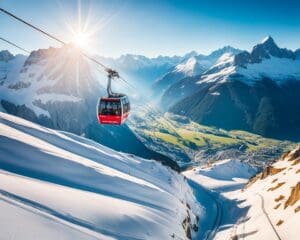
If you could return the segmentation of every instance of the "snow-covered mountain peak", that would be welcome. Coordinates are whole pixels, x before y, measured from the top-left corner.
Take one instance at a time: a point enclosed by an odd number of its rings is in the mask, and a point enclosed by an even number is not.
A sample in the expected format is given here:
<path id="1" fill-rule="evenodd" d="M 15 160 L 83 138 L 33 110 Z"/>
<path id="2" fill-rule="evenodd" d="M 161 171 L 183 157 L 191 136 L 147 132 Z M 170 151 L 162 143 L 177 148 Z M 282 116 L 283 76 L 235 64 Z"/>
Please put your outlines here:
<path id="1" fill-rule="evenodd" d="M 195 56 L 193 57 L 191 57 L 188 59 L 183 63 L 179 64 L 175 67 L 175 71 L 184 73 L 187 76 L 191 76 L 196 75 L 202 72 L 203 70 L 199 64 Z"/>
<path id="2" fill-rule="evenodd" d="M 129 64 L 129 65 L 133 63 L 137 64 L 137 63 L 141 62 L 139 63 L 149 63 L 149 59 L 144 56 L 140 55 L 130 54 L 124 54 L 126 55 L 122 55 L 117 59 L 124 64 Z"/>
<path id="3" fill-rule="evenodd" d="M 234 58 L 235 55 L 233 53 L 227 52 L 229 53 L 225 53 L 218 58 L 218 60 L 217 60 L 215 65 L 218 65 L 230 62 L 233 62 Z"/>
<path id="4" fill-rule="evenodd" d="M 175 82 L 182 79 L 186 77 L 190 77 L 199 75 L 209 69 L 216 64 L 220 64 L 220 61 L 224 60 L 240 52 L 241 51 L 230 46 L 226 46 L 213 52 L 208 55 L 204 55 L 200 54 L 201 55 L 191 56 L 190 58 L 186 59 L 171 69 L 168 73 L 164 74 L 161 78 L 157 79 L 153 87 L 157 91 L 162 91 L 162 89 L 158 90 L 157 88 L 161 88 L 163 84 L 166 85 L 166 89 L 172 85 L 169 80 L 172 78 Z M 196 52 L 190 52 L 194 54 Z"/>
<path id="5" fill-rule="evenodd" d="M 13 59 L 14 57 L 13 53 L 12 55 L 8 50 L 4 50 L 0 51 L 0 61 L 4 61 L 7 62 Z"/>
<path id="6" fill-rule="evenodd" d="M 95 86 L 97 81 L 93 78 L 89 63 L 80 53 L 77 49 L 67 45 L 60 48 L 54 48 L 42 49 L 32 52 L 26 61 L 22 70 L 22 78 L 27 79 L 32 82 L 43 82 L 37 90 L 38 94 L 47 93 L 53 93 L 64 94 L 83 98 L 94 91 L 93 86 Z"/>
<path id="7" fill-rule="evenodd" d="M 55 47 L 50 47 L 46 49 L 40 49 L 32 51 L 26 60 L 25 65 L 25 66 L 37 63 L 42 65 L 42 62 L 46 61 L 47 62 L 52 60 L 50 59 L 54 59 L 58 62 L 55 63 L 61 63 L 66 61 L 70 59 L 73 59 L 73 61 L 77 59 L 81 59 L 83 58 L 81 55 L 79 50 L 71 44 L 67 44 L 60 47 L 54 48 Z"/>
<path id="8" fill-rule="evenodd" d="M 187 53 L 182 57 L 185 59 L 186 59 L 200 55 L 195 51 L 192 51 Z"/>
<path id="9" fill-rule="evenodd" d="M 268 35 L 262 39 L 260 43 L 263 44 L 267 42 L 274 42 L 273 38 L 269 35 Z"/>
<path id="10" fill-rule="evenodd" d="M 203 74 L 199 83 L 204 82 L 225 82 L 223 81 L 238 79 L 248 83 L 252 83 L 263 78 L 269 78 L 281 82 L 284 80 L 293 79 L 299 79 L 300 75 L 300 61 L 296 58 L 297 54 L 297 51 L 294 52 L 284 48 L 279 48 L 272 37 L 268 36 L 260 43 L 254 46 L 251 52 L 244 51 L 237 54 L 226 54 L 219 58 L 215 64 Z"/>
<path id="11" fill-rule="evenodd" d="M 28 56 L 26 60 L 21 56 L 17 56 L 3 67 L 4 70 L 0 72 L 0 79 L 5 79 L 0 86 L 1 99 L 16 105 L 24 105 L 34 110 L 37 115 L 43 114 L 48 116 L 48 111 L 46 105 L 51 102 L 73 102 L 84 101 L 99 93 L 102 88 L 97 80 L 91 71 L 89 63 L 76 49 L 69 45 L 58 48 L 41 49 L 34 51 Z M 14 62 L 10 67 L 10 62 Z M 97 88 L 100 90 L 96 92 Z"/>
<path id="12" fill-rule="evenodd" d="M 226 53 L 225 53 L 218 58 L 215 64 L 203 73 L 200 78 L 197 82 L 199 84 L 206 82 L 206 83 L 219 81 L 217 82 L 225 82 L 231 74 L 233 74 L 236 70 L 236 66 L 234 66 L 234 64 L 235 54 L 230 52 Z"/>
<path id="13" fill-rule="evenodd" d="M 262 43 L 255 45 L 251 53 L 251 57 L 252 57 L 250 60 L 255 63 L 259 62 L 264 59 L 267 59 L 271 57 L 286 58 L 294 59 L 295 58 L 294 53 L 290 50 L 282 48 L 279 48 L 277 44 L 275 42 L 272 37 L 267 37 Z"/>
<path id="14" fill-rule="evenodd" d="M 254 46 L 252 52 L 243 52 L 235 56 L 235 65 L 238 66 L 238 73 L 244 76 L 249 79 L 259 79 L 265 77 L 276 80 L 297 79 L 300 77 L 300 61 L 296 57 L 296 53 L 290 50 L 283 48 L 279 48 L 271 36 L 265 38 L 263 42 Z"/>
<path id="15" fill-rule="evenodd" d="M 57 49 L 51 47 L 47 49 L 40 49 L 32 51 L 26 60 L 25 65 L 25 66 L 33 64 L 43 60 L 49 57 L 55 53 Z"/>
<path id="16" fill-rule="evenodd" d="M 221 58 L 219 57 L 226 53 L 237 54 L 241 52 L 241 50 L 230 46 L 225 46 L 221 48 L 214 51 L 210 53 L 207 57 L 212 58 L 217 58 L 215 59 Z"/>
<path id="17" fill-rule="evenodd" d="M 253 63 L 261 63 L 263 60 L 273 58 L 271 57 L 281 58 L 285 58 L 295 60 L 296 56 L 294 52 L 285 48 L 280 48 L 275 42 L 272 37 L 268 36 L 260 43 L 254 46 L 251 52 L 249 53 L 245 51 L 241 53 L 236 55 L 236 57 L 235 61 L 236 65 L 245 66 L 246 64 Z"/>

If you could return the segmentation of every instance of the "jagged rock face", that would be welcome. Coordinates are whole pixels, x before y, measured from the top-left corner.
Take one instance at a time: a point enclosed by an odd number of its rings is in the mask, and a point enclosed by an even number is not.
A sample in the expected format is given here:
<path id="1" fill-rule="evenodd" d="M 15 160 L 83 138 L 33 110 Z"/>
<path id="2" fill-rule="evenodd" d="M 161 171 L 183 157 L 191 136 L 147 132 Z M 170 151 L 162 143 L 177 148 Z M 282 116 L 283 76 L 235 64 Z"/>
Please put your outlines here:
<path id="1" fill-rule="evenodd" d="M 251 55 L 249 52 L 245 51 L 242 52 L 236 55 L 234 59 L 235 63 L 235 65 L 243 66 L 244 68 L 245 64 L 246 64 L 250 63 Z"/>
<path id="2" fill-rule="evenodd" d="M 90 110 L 89 112 L 88 110 L 90 107 L 87 102 L 83 101 L 77 102 L 51 102 L 43 103 L 40 101 L 35 101 L 34 104 L 39 107 L 48 111 L 52 119 L 50 127 L 56 129 L 61 129 L 69 131 L 80 135 L 84 133 L 85 129 L 93 120 L 95 116 L 95 111 L 92 117 Z"/>
<path id="3" fill-rule="evenodd" d="M 300 158 L 300 144 L 299 146 L 291 151 L 288 152 L 283 155 L 282 158 L 283 160 L 292 161 L 296 160 Z"/>
<path id="4" fill-rule="evenodd" d="M 23 65 L 27 57 L 23 55 L 20 54 L 15 56 L 10 53 L 10 52 L 6 50 L 0 52 L 0 87 L 6 85 L 6 87 L 10 87 L 12 89 L 19 89 L 25 87 L 24 85 L 28 85 L 28 83 L 21 81 L 19 81 L 19 72 Z M 3 95 L 0 92 L 0 96 Z"/>
<path id="5" fill-rule="evenodd" d="M 40 118 L 36 115 L 34 111 L 24 105 L 16 105 L 10 102 L 4 100 L 0 100 L 2 101 L 0 102 L 2 106 L 6 111 L 7 112 L 14 115 L 19 116 L 33 122 L 39 123 L 47 126 L 52 127 L 52 123 L 48 117 L 42 116 Z"/>
<path id="6" fill-rule="evenodd" d="M 5 50 L 1 51 L 0 52 L 0 61 L 8 62 L 9 61 L 13 59 L 14 57 L 9 51 Z"/>
<path id="7" fill-rule="evenodd" d="M 45 60 L 45 61 L 55 55 L 55 53 L 59 53 L 58 49 L 52 48 L 48 48 L 50 49 L 41 49 L 34 51 L 31 52 L 29 56 L 26 60 L 24 64 L 24 67 L 29 66 L 34 64 L 38 64 Z"/>
<path id="8" fill-rule="evenodd" d="M 299 182 L 295 185 L 297 186 L 292 187 L 291 193 L 289 197 L 285 203 L 284 206 L 285 210 L 288 206 L 293 206 L 300 198 L 300 182 Z"/>
<path id="9" fill-rule="evenodd" d="M 281 58 L 296 59 L 296 55 L 293 51 L 283 48 L 279 48 L 271 37 L 267 37 L 262 43 L 255 45 L 251 53 L 249 53 L 245 51 L 236 55 L 235 58 L 235 64 L 240 66 L 244 66 L 245 64 L 252 63 L 259 63 L 264 59 L 268 59 L 272 56 L 274 57 Z"/>
<path id="10" fill-rule="evenodd" d="M 35 91 L 39 94 L 50 93 L 64 94 L 86 99 L 96 94 L 98 89 L 99 92 L 101 89 L 103 94 L 103 88 L 91 73 L 91 70 L 86 59 L 75 49 L 70 46 L 66 46 L 61 49 L 52 48 L 35 51 L 33 51 L 25 62 L 23 70 L 27 72 L 30 67 L 32 68 L 38 66 L 43 70 L 37 73 L 33 73 L 36 81 L 41 81 L 45 80 L 50 83 L 42 85 Z"/>
<path id="11" fill-rule="evenodd" d="M 298 49 L 295 51 L 296 59 L 300 59 L 300 49 Z"/>

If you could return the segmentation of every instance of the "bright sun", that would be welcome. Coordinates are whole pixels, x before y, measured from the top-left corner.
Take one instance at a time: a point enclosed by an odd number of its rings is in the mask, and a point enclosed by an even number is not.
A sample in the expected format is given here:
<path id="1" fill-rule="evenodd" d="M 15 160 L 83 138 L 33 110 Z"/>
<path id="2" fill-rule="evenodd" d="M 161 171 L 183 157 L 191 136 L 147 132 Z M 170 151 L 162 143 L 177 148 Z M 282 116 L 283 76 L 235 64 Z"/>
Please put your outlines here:
<path id="1" fill-rule="evenodd" d="M 78 33 L 74 33 L 73 40 L 72 42 L 78 47 L 83 49 L 88 47 L 89 43 L 89 39 L 88 34 L 86 34 L 82 32 L 76 32 Z"/>

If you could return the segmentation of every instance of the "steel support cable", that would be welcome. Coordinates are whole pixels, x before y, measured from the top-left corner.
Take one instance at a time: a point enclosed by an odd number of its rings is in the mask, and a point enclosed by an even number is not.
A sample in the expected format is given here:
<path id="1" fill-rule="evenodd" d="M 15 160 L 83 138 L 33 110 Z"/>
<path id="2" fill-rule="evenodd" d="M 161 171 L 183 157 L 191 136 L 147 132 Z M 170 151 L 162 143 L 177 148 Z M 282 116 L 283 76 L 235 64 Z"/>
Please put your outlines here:
<path id="1" fill-rule="evenodd" d="M 14 18 L 19 21 L 38 31 L 51 38 L 59 42 L 64 45 L 67 43 L 63 41 L 50 34 L 35 26 L 24 20 L 9 12 L 2 8 L 0 8 L 0 12 L 1 11 L 7 15 L 8 15 L 13 18 Z"/>
<path id="2" fill-rule="evenodd" d="M 1 40 L 21 50 L 29 54 L 30 54 L 30 51 L 27 50 L 12 42 L 4 38 L 0 37 L 0 41 Z M 96 69 L 100 72 L 105 74 L 107 72 L 105 72 L 99 68 L 96 67 Z M 121 81 L 118 82 L 122 83 Z"/>
<path id="3" fill-rule="evenodd" d="M 38 27 L 37 27 L 21 18 L 6 10 L 2 8 L 0 8 L 0 11 L 9 16 L 17 20 L 34 29 L 39 32 L 56 41 L 62 44 L 62 45 L 66 45 L 68 44 L 64 41 L 45 31 Z M 81 49 L 79 50 L 81 54 L 90 60 L 99 65 L 107 72 L 111 69 L 99 61 L 94 58 L 91 57 L 82 50 Z M 129 86 L 136 91 L 138 91 L 138 89 L 131 84 L 121 76 L 118 77 L 122 80 Z"/>
<path id="4" fill-rule="evenodd" d="M 34 25 L 17 16 L 10 12 L 2 8 L 0 8 L 0 11 L 9 16 L 15 19 L 32 28 L 39 32 L 56 41 L 62 44 L 63 45 L 67 45 L 67 43 L 66 42 L 62 40 Z M 112 70 L 112 69 L 108 67 L 99 61 L 85 53 L 83 50 L 79 49 L 80 53 L 91 61 L 99 65 L 108 73 Z M 137 90 L 137 89 L 121 76 L 118 77 L 124 81 L 124 82 L 134 89 Z"/>
<path id="5" fill-rule="evenodd" d="M 9 16 L 17 20 L 34 29 L 39 32 L 56 41 L 62 44 L 62 45 L 66 45 L 68 44 L 64 41 L 45 31 L 40 28 L 39 28 L 28 22 L 6 10 L 2 8 L 0 8 L 0 11 Z M 80 53 L 87 58 L 97 64 L 104 68 L 106 71 L 109 70 L 110 70 L 110 68 L 106 66 L 97 60 L 91 57 L 87 54 L 81 50 L 80 49 Z"/>
<path id="6" fill-rule="evenodd" d="M 0 40 L 1 40 L 19 49 L 29 54 L 30 54 L 30 51 L 27 50 L 15 44 L 8 40 L 1 37 L 0 36 Z"/>

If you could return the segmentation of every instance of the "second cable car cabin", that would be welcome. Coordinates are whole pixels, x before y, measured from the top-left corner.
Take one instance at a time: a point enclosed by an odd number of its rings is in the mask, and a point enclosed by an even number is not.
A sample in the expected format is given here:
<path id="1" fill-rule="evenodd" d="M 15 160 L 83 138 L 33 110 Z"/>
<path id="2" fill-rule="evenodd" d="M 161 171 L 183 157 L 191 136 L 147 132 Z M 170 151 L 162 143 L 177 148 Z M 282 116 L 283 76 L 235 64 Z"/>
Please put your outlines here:
<path id="1" fill-rule="evenodd" d="M 129 115 L 130 111 L 130 103 L 128 98 L 126 95 L 117 93 L 113 93 L 111 90 L 111 79 L 115 77 L 119 77 L 119 75 L 116 71 L 109 69 L 108 72 L 108 81 L 107 90 L 108 96 L 106 97 L 102 97 L 99 99 L 97 111 L 100 124 L 104 124 L 119 125 L 125 122 Z"/>

